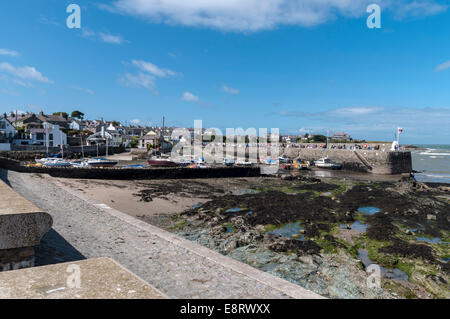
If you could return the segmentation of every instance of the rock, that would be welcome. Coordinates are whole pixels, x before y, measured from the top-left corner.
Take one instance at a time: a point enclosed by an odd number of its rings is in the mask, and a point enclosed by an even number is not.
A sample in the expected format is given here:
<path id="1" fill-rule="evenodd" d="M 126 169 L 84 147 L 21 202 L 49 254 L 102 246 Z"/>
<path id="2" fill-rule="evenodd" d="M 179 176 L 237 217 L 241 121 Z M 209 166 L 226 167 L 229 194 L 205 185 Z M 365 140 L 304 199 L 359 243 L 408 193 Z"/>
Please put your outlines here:
<path id="1" fill-rule="evenodd" d="M 427 220 L 436 220 L 436 215 L 428 214 L 427 215 Z"/>
<path id="2" fill-rule="evenodd" d="M 302 263 L 309 264 L 314 264 L 314 260 L 312 256 L 310 255 L 302 255 L 304 256 L 299 256 L 298 258 Z"/>
<path id="3" fill-rule="evenodd" d="M 290 181 L 291 181 L 295 179 L 295 177 L 291 175 L 281 175 L 281 180 Z"/>
<path id="4" fill-rule="evenodd" d="M 256 225 L 255 228 L 255 230 L 261 233 L 265 233 L 265 226 L 263 225 Z"/>

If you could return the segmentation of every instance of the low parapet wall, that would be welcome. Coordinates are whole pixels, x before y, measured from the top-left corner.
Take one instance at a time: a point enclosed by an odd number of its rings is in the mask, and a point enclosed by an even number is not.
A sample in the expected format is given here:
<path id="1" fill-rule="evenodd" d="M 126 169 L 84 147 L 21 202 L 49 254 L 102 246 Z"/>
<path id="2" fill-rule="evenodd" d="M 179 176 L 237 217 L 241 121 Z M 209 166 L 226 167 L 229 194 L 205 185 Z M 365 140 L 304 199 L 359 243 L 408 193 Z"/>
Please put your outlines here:
<path id="1" fill-rule="evenodd" d="M 315 161 L 322 157 L 328 156 L 332 160 L 340 163 L 343 165 L 343 169 L 355 171 L 366 172 L 376 174 L 400 174 L 412 172 L 412 163 L 411 152 L 407 151 L 388 151 L 388 152 L 372 150 L 357 150 L 325 149 L 306 149 L 288 148 L 285 152 L 288 156 L 296 158 L 298 157 L 310 161 Z"/>
<path id="2" fill-rule="evenodd" d="M 39 245 L 40 241 L 44 234 L 50 230 L 53 222 L 51 216 L 40 209 L 14 191 L 6 184 L 0 180 L 0 271 L 3 271 L 34 266 L 34 251 L 32 247 Z"/>

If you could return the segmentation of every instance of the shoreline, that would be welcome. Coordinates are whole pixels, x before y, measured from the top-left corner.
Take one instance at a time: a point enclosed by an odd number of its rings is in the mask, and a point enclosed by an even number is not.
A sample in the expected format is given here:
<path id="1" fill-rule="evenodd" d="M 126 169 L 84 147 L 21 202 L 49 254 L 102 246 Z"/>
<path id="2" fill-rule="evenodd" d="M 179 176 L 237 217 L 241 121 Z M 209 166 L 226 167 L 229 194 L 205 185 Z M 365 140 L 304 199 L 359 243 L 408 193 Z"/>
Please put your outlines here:
<path id="1" fill-rule="evenodd" d="M 367 200 L 368 194 L 362 195 L 372 188 L 391 188 L 400 194 L 419 194 L 424 191 L 430 192 L 427 198 L 432 198 L 434 192 L 446 194 L 442 200 L 446 200 L 450 203 L 447 186 L 434 184 L 430 185 L 397 180 L 389 181 L 372 180 L 347 177 L 343 179 L 335 177 L 321 178 L 300 175 L 280 178 L 272 177 L 235 178 L 212 180 L 189 180 L 143 181 L 104 181 L 100 184 L 93 181 L 78 181 L 79 184 L 63 179 L 58 181 L 75 190 L 83 189 L 85 196 L 98 200 L 129 215 L 195 242 L 264 271 L 269 271 L 268 264 L 262 261 L 269 256 L 274 260 L 284 260 L 276 269 L 282 266 L 314 270 L 315 274 L 311 278 L 320 283 L 318 287 L 302 280 L 295 283 L 330 298 L 395 298 L 395 293 L 403 297 L 409 294 L 422 298 L 433 298 L 430 294 L 414 279 L 414 283 L 388 280 L 386 284 L 391 286 L 391 292 L 385 291 L 367 291 L 364 287 L 366 275 L 358 259 L 362 250 L 355 255 L 351 247 L 365 247 L 366 235 L 362 236 L 358 231 L 342 229 L 336 232 L 335 227 L 329 234 L 329 240 L 324 241 L 318 237 L 312 240 L 321 245 L 344 245 L 344 250 L 332 248 L 333 253 L 327 252 L 307 252 L 293 257 L 282 251 L 274 251 L 270 247 L 277 243 L 283 247 L 287 243 L 281 238 L 267 239 L 264 229 L 268 227 L 266 223 L 274 223 L 275 219 L 269 219 L 256 225 L 246 222 L 245 214 L 239 213 L 234 214 L 226 213 L 221 203 L 226 198 L 237 202 L 227 208 L 247 206 L 247 201 L 269 191 L 281 192 L 277 196 L 289 195 L 284 203 L 276 204 L 282 207 L 294 196 L 305 196 L 305 202 L 311 201 L 308 196 L 322 196 L 324 202 L 312 210 L 327 206 L 330 190 L 331 198 L 342 197 L 344 193 L 335 192 L 345 184 L 350 186 L 350 190 L 366 185 L 362 193 L 356 193 L 349 203 Z M 128 194 L 125 203 L 111 202 L 97 194 L 109 194 L 114 197 L 114 187 L 119 192 Z M 273 268 L 270 272 L 290 281 L 296 281 L 287 273 L 279 273 Z M 341 286 L 347 276 L 353 276 L 350 284 L 351 290 L 347 291 Z M 410 228 L 418 219 L 413 216 L 404 215 Z M 330 292 L 326 278 L 333 281 L 338 292 Z M 274 199 L 263 199 L 269 206 L 274 205 Z M 392 203 L 392 210 L 406 204 Z M 300 186 L 298 195 L 288 193 Z M 341 272 L 340 276 L 333 271 L 336 264 Z M 384 223 L 379 227 L 389 229 L 390 222 Z M 371 224 L 364 217 L 360 216 L 357 220 Z M 434 286 L 434 293 L 442 294 L 442 290 Z M 311 224 L 324 225 L 320 218 Z M 281 223 L 298 220 L 287 217 Z M 153 200 L 146 202 L 139 201 L 148 196 Z M 377 241 L 370 240 L 368 244 L 377 246 Z M 409 259 L 394 257 L 410 264 Z M 442 272 L 442 276 L 448 281 L 448 275 Z M 188 204 L 182 204 L 187 198 L 191 200 Z M 172 205 L 170 210 L 168 205 L 161 205 L 162 202 Z M 281 218 L 280 212 L 272 217 Z M 416 249 L 429 245 L 419 244 Z M 440 254 L 449 248 L 444 246 Z M 418 276 L 408 272 L 408 277 L 413 276 Z M 376 205 L 387 205 L 382 201 Z M 408 229 L 399 225 L 404 232 Z M 301 226 L 305 221 L 300 217 Z M 374 260 L 373 252 L 369 257 Z M 237 232 L 231 229 L 243 229 Z M 258 193 L 253 192 L 258 189 Z"/>

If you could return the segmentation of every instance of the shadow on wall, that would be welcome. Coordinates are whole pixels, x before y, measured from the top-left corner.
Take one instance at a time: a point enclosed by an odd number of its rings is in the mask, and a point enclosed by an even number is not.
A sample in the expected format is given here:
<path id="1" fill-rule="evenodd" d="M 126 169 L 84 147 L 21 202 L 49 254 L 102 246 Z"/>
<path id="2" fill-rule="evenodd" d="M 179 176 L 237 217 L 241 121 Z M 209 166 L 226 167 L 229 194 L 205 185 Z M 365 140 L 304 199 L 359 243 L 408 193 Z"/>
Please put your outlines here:
<path id="1" fill-rule="evenodd" d="M 61 263 L 77 261 L 86 259 L 87 258 L 83 255 L 76 249 L 57 232 L 52 228 L 48 233 L 45 234 L 41 241 L 39 246 L 34 247 L 35 253 L 35 266 L 42 266 Z"/>
<path id="2" fill-rule="evenodd" d="M 1 180 L 8 185 L 8 186 L 12 188 L 12 187 L 8 179 L 8 170 L 7 170 L 0 168 L 0 180 Z"/>

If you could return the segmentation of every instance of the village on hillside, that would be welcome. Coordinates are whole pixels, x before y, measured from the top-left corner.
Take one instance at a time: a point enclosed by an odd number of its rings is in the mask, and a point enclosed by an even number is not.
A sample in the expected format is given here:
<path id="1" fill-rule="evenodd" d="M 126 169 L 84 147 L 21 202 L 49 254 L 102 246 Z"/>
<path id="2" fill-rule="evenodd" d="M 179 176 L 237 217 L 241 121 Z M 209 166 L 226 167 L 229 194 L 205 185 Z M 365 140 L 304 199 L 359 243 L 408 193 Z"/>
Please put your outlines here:
<path id="1" fill-rule="evenodd" d="M 58 112 L 51 114 L 45 114 L 42 110 L 37 114 L 30 112 L 15 112 L 6 113 L 0 116 L 0 150 L 6 151 L 15 150 L 35 150 L 47 147 L 68 147 L 102 145 L 107 145 L 111 147 L 135 148 L 144 149 L 169 149 L 179 141 L 179 137 L 175 138 L 171 135 L 176 127 L 168 126 L 157 126 L 125 125 L 118 121 L 107 121 L 102 118 L 93 120 L 84 119 L 84 113 L 77 110 L 73 111 L 70 115 L 64 112 Z M 319 134 L 301 134 L 297 135 L 280 135 L 280 143 L 302 143 L 327 142 L 327 137 Z M 355 142 L 348 133 L 336 132 L 328 140 L 336 142 Z M 194 135 L 194 128 L 187 129 Z M 203 135 L 206 129 L 202 129 Z"/>

